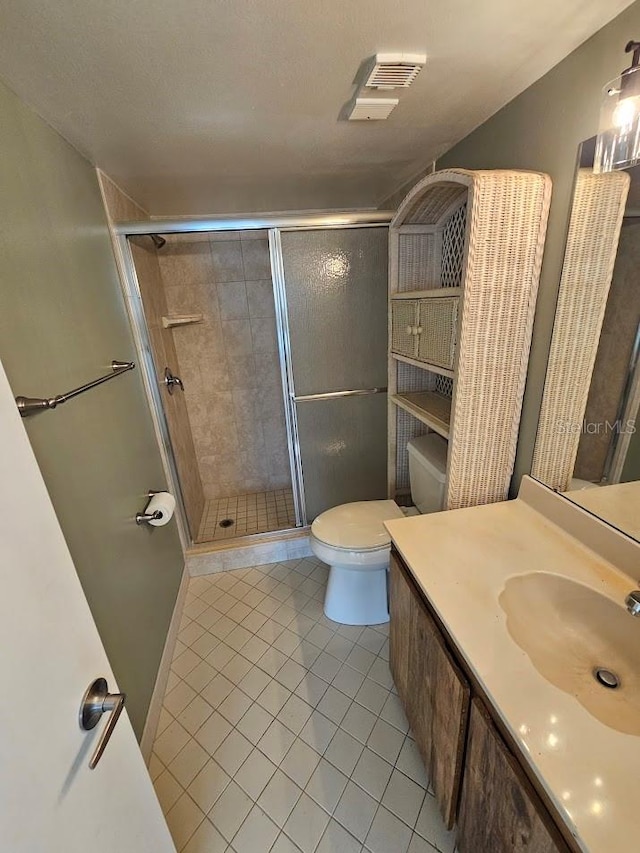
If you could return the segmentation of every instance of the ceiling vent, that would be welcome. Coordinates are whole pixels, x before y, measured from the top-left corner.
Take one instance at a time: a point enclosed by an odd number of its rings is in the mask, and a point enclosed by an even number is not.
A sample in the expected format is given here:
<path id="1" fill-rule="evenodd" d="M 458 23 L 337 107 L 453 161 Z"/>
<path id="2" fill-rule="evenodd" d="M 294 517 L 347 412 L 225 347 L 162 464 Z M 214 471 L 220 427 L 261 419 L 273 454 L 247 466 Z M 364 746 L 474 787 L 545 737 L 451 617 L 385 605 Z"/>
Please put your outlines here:
<path id="1" fill-rule="evenodd" d="M 399 102 L 397 98 L 356 98 L 352 109 L 348 117 L 351 120 L 382 120 L 387 119 L 390 114 Z"/>
<path id="2" fill-rule="evenodd" d="M 386 89 L 405 88 L 411 85 L 426 62 L 426 54 L 390 53 L 380 53 L 375 55 L 375 63 L 364 84 L 367 88 Z"/>

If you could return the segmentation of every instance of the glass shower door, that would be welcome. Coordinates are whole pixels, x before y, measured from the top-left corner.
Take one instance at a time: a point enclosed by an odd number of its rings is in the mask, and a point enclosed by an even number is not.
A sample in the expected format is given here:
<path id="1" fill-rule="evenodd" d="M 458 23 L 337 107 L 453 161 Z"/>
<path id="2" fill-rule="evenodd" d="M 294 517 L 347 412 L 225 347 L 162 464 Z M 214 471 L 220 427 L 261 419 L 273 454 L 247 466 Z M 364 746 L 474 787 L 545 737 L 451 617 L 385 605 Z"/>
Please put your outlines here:
<path id="1" fill-rule="evenodd" d="M 384 226 L 334 229 L 272 232 L 272 256 L 279 260 L 281 279 L 280 298 L 288 365 L 289 404 L 299 475 L 302 481 L 300 504 L 302 518 L 309 523 L 321 512 L 343 502 L 386 498 L 387 414 L 387 279 L 388 229 Z"/>

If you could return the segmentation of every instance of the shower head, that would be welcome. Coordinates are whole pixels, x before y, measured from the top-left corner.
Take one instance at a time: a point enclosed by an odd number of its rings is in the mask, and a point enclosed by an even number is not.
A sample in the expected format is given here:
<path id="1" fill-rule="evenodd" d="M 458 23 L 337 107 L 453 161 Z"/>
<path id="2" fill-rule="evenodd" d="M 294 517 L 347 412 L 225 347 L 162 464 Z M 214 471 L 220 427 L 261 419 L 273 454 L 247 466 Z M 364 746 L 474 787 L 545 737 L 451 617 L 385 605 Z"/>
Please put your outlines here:
<path id="1" fill-rule="evenodd" d="M 166 243 L 166 239 L 161 236 L 153 233 L 148 235 L 151 239 L 158 250 L 164 247 Z"/>

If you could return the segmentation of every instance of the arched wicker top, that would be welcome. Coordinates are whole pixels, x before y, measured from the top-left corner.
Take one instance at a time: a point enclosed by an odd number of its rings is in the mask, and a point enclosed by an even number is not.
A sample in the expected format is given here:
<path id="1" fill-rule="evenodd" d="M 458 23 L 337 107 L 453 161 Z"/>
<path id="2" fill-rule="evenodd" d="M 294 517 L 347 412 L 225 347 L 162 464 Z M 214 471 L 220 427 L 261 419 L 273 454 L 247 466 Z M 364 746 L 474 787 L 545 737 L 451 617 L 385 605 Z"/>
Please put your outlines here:
<path id="1" fill-rule="evenodd" d="M 450 169 L 434 173 L 421 180 L 409 193 L 401 204 L 390 225 L 391 230 L 407 225 L 422 225 L 434 227 L 440 225 L 461 202 L 464 198 L 476 185 L 502 178 L 523 176 L 523 172 L 519 170 L 480 170 Z"/>

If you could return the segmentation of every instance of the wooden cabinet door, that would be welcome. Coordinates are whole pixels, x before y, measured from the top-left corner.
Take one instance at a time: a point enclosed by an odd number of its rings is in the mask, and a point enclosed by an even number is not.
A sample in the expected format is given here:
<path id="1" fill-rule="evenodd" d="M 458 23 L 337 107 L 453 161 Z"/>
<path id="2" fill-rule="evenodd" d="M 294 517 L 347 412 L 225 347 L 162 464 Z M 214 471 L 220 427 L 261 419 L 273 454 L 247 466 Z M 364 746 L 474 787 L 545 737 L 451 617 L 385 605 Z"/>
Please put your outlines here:
<path id="1" fill-rule="evenodd" d="M 390 642 L 391 669 L 413 733 L 421 754 L 447 829 L 454 825 L 461 781 L 467 721 L 470 701 L 470 687 L 449 653 L 441 633 L 416 590 L 397 560 L 393 556 L 391 565 L 390 602 L 391 611 Z"/>
<path id="2" fill-rule="evenodd" d="M 472 705 L 461 802 L 459 811 L 457 847 L 460 853 L 560 853 L 568 853 L 568 848 L 560 836 L 545 808 L 494 726 L 481 701 L 474 698 Z"/>
<path id="3" fill-rule="evenodd" d="M 393 679 L 405 709 L 407 708 L 411 692 L 408 673 L 410 652 L 415 640 L 412 616 L 413 612 L 412 592 L 395 557 L 392 555 L 391 560 L 389 582 L 390 638 L 390 667 Z"/>
<path id="4" fill-rule="evenodd" d="M 413 599 L 414 617 L 414 635 L 412 652 L 410 656 L 408 677 L 411 690 L 407 713 L 442 815 L 448 829 L 452 828 L 455 822 L 463 768 L 464 749 L 470 701 L 470 687 L 447 650 L 441 633 L 422 601 L 415 595 Z"/>

